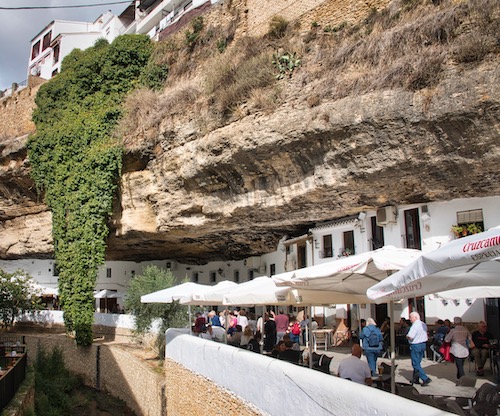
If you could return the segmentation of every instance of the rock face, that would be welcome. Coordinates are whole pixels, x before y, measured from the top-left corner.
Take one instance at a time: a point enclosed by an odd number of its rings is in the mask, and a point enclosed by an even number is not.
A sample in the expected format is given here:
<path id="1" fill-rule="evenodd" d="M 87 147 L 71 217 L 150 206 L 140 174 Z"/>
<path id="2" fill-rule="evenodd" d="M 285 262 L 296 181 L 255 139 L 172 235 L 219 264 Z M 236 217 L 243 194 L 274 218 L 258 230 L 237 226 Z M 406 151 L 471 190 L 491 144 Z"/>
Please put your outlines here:
<path id="1" fill-rule="evenodd" d="M 285 105 L 268 117 L 253 115 L 181 146 L 166 150 L 150 161 L 146 169 L 123 174 L 121 204 L 114 221 L 114 232 L 110 238 L 110 252 L 119 259 L 136 252 L 147 258 L 163 257 L 200 259 L 239 258 L 272 250 L 282 235 L 303 232 L 312 224 L 356 213 L 362 210 L 386 205 L 447 200 L 455 198 L 497 195 L 500 190 L 499 182 L 500 140 L 499 130 L 500 102 L 500 71 L 492 65 L 466 73 L 451 74 L 435 91 L 430 103 L 425 94 L 400 91 L 384 91 L 322 104 L 314 109 Z"/>
<path id="2" fill-rule="evenodd" d="M 323 100 L 313 108 L 303 100 L 288 100 L 271 114 L 254 113 L 205 134 L 194 134 L 189 121 L 176 125 L 174 142 L 168 140 L 166 131 L 160 131 L 148 156 L 131 147 L 125 157 L 120 191 L 110 223 L 107 259 L 119 260 L 175 259 L 190 263 L 202 263 L 214 260 L 240 259 L 274 250 L 279 239 L 285 235 L 300 235 L 317 222 L 330 220 L 380 206 L 496 195 L 500 194 L 500 67 L 496 58 L 473 67 L 450 68 L 436 86 L 414 92 L 400 88 L 384 89 L 339 99 Z M 0 259 L 51 256 L 52 248 L 50 214 L 40 201 L 29 178 L 24 135 L 4 135 L 1 142 L 0 177 Z"/>

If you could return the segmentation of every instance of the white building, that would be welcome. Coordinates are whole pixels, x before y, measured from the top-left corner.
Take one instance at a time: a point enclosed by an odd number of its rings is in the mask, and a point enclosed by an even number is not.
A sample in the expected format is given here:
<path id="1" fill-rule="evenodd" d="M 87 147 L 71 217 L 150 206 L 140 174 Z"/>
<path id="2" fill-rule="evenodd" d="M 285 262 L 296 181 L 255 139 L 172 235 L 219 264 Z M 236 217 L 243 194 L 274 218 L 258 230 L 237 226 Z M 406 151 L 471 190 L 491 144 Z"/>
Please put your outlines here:
<path id="1" fill-rule="evenodd" d="M 86 22 L 54 20 L 35 36 L 31 41 L 30 57 L 28 61 L 28 76 L 38 76 L 44 79 L 49 79 L 60 72 L 62 59 L 76 48 L 83 50 L 92 46 L 98 39 L 103 38 L 111 42 L 117 37 L 124 34 L 148 34 L 153 40 L 158 40 L 160 32 L 175 23 L 183 16 L 190 12 L 194 16 L 201 13 L 212 4 L 220 0 L 134 0 L 118 17 L 110 12 L 101 15 L 93 22 Z"/>
<path id="2" fill-rule="evenodd" d="M 80 22 L 72 21 L 54 20 L 41 31 L 32 39 L 30 57 L 28 64 L 28 75 L 39 76 L 45 79 L 49 79 L 60 72 L 62 59 L 66 56 L 74 49 L 85 49 L 93 45 L 97 39 L 104 38 L 111 42 L 124 31 L 126 25 L 130 23 L 126 19 L 116 16 L 109 12 L 98 17 L 94 22 Z"/>
<path id="3" fill-rule="evenodd" d="M 154 264 L 161 268 L 170 269 L 179 280 L 186 279 L 203 284 L 215 284 L 223 280 L 242 282 L 264 275 L 272 275 L 295 269 L 335 260 L 344 255 L 361 253 L 387 245 L 406 248 L 416 248 L 428 252 L 456 238 L 450 228 L 454 225 L 475 223 L 485 230 L 500 224 L 500 195 L 495 197 L 471 198 L 411 205 L 382 207 L 375 211 L 361 211 L 356 215 L 318 224 L 305 235 L 281 240 L 275 252 L 238 261 L 220 261 L 202 265 L 183 264 L 172 259 L 143 262 L 109 261 L 99 269 L 95 290 L 106 289 L 124 293 L 130 278 L 142 272 L 147 265 Z M 424 313 L 427 322 L 432 325 L 438 318 L 451 320 L 456 316 L 462 316 L 465 322 L 476 322 L 486 318 L 493 327 L 489 330 L 500 332 L 498 313 L 498 300 L 469 299 L 446 302 L 425 297 L 412 299 L 396 305 L 394 319 L 398 320 L 416 308 Z M 352 318 L 353 322 L 359 318 L 373 317 L 380 323 L 387 315 L 387 304 L 375 305 L 336 305 L 332 307 L 317 307 L 314 312 L 318 319 L 329 325 L 342 318 Z M 27 271 L 41 286 L 57 288 L 57 270 L 53 260 L 40 260 L 26 259 L 13 261 L 0 260 L 0 268 L 9 273 L 19 269 Z M 122 305 L 122 300 L 118 299 L 118 304 Z M 105 308 L 98 304 L 97 308 Z"/>

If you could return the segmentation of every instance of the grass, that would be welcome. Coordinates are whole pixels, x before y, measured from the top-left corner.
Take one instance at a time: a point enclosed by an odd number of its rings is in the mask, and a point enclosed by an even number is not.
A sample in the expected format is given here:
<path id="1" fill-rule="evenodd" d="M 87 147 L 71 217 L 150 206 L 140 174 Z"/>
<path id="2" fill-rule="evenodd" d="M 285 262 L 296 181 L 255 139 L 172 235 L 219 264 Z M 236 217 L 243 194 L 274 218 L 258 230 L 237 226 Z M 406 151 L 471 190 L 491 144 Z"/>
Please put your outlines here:
<path id="1" fill-rule="evenodd" d="M 127 145 L 139 145 L 141 141 L 151 142 L 161 131 L 174 131 L 174 124 L 188 120 L 196 122 L 197 130 L 193 138 L 258 111 L 270 113 L 285 101 L 299 99 L 309 108 L 317 107 L 323 102 L 385 89 L 400 89 L 412 91 L 421 91 L 439 84 L 446 70 L 461 65 L 477 65 L 500 50 L 500 2 L 492 0 L 471 0 L 459 2 L 448 0 L 402 0 L 383 10 L 371 9 L 363 21 L 356 25 L 340 21 L 325 28 L 315 21 L 304 34 L 298 31 L 296 22 L 289 22 L 279 16 L 272 19 L 267 34 L 261 37 L 235 36 L 241 17 L 237 9 L 228 6 L 227 10 L 232 18 L 220 27 L 208 24 L 198 31 L 196 43 L 186 48 L 183 31 L 158 44 L 153 59 L 159 64 L 168 65 L 169 73 L 164 90 L 159 94 L 138 90 L 127 101 L 127 119 L 123 120 L 121 129 Z M 301 64 L 290 77 L 276 80 L 277 70 L 272 66 L 273 54 L 295 53 Z"/>
<path id="2" fill-rule="evenodd" d="M 110 414 L 133 415 L 132 411 L 125 406 L 124 402 L 107 394 L 85 386 L 80 378 L 73 374 L 65 367 L 62 350 L 56 347 L 49 354 L 41 347 L 37 352 L 35 367 L 35 414 L 39 416 L 48 416 L 71 415 L 75 416 L 92 414 L 94 410 L 105 412 Z"/>

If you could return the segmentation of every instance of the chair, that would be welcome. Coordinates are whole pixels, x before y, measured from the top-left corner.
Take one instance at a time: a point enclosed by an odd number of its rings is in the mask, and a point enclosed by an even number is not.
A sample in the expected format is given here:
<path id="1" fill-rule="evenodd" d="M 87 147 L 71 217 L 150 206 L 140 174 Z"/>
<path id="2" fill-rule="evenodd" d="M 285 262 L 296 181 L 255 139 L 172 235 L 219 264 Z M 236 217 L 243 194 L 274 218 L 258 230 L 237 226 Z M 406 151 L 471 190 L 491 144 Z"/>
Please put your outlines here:
<path id="1" fill-rule="evenodd" d="M 350 338 L 350 333 L 351 335 L 349 328 L 342 329 L 338 328 L 335 332 L 333 336 L 333 346 L 335 347 L 340 346 L 344 344 L 349 342 Z"/>
<path id="2" fill-rule="evenodd" d="M 325 352 L 328 348 L 328 337 L 326 333 L 324 332 L 317 332 L 313 331 L 313 342 L 314 350 L 317 350 L 318 346 L 323 346 L 325 350 Z"/>
<path id="3" fill-rule="evenodd" d="M 469 416 L 470 414 L 471 413 L 461 407 L 455 400 L 448 399 L 446 402 L 447 410 L 451 412 L 452 413 L 462 416 Z"/>
<path id="4" fill-rule="evenodd" d="M 397 383 L 396 386 L 396 393 L 397 395 L 411 400 L 415 400 L 415 397 L 419 394 L 415 387 L 414 387 L 410 385 L 401 385 Z"/>
<path id="5" fill-rule="evenodd" d="M 330 364 L 333 358 L 326 355 L 327 354 L 322 354 L 319 359 L 317 364 L 313 365 L 313 369 L 318 370 L 327 374 L 330 374 Z"/>
<path id="6" fill-rule="evenodd" d="M 463 376 L 456 382 L 456 386 L 462 386 L 475 387 L 476 383 L 476 379 L 469 376 Z"/>
<path id="7" fill-rule="evenodd" d="M 471 371 L 472 363 L 474 363 L 474 369 L 473 371 L 477 372 L 477 364 L 475 361 L 474 356 L 472 352 L 473 350 L 471 349 L 468 357 L 468 361 L 469 365 L 468 366 L 469 370 L 469 374 Z M 489 363 L 490 369 L 493 375 L 494 373 L 494 365 L 491 359 L 492 358 L 491 353 L 486 361 L 486 363 Z"/>
<path id="8" fill-rule="evenodd" d="M 470 411 L 471 415 L 478 416 L 497 416 L 500 412 L 500 393 L 497 387 L 488 383 L 487 383 L 485 388 L 478 397 L 476 401 L 472 400 L 472 406 Z"/>

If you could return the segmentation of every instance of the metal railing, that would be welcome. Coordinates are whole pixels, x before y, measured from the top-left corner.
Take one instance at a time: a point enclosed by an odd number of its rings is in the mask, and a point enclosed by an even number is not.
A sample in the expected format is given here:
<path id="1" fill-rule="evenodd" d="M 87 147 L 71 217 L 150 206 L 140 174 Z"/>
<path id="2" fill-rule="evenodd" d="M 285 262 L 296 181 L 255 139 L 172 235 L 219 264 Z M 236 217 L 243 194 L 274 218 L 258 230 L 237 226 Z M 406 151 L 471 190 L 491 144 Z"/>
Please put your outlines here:
<path id="1" fill-rule="evenodd" d="M 12 366 L 9 365 L 5 362 L 10 360 L 10 358 L 1 357 L 2 359 L 2 370 L 0 374 L 0 411 L 2 411 L 10 402 L 15 395 L 21 384 L 24 380 L 26 376 L 27 362 L 27 354 L 23 353 L 20 357 L 16 359 Z M 4 371 L 4 365 L 6 366 Z"/>

